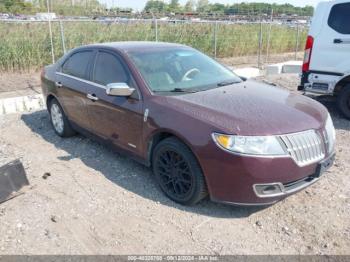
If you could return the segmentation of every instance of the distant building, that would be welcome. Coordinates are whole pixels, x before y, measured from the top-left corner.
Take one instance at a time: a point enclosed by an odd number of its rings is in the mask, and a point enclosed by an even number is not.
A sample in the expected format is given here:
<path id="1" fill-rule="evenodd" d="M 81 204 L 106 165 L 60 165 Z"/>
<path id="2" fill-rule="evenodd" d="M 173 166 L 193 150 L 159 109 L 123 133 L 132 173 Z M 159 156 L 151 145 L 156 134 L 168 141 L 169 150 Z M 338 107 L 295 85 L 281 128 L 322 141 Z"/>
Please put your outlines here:
<path id="1" fill-rule="evenodd" d="M 37 13 L 35 17 L 38 20 L 52 20 L 57 18 L 56 14 L 54 13 Z"/>

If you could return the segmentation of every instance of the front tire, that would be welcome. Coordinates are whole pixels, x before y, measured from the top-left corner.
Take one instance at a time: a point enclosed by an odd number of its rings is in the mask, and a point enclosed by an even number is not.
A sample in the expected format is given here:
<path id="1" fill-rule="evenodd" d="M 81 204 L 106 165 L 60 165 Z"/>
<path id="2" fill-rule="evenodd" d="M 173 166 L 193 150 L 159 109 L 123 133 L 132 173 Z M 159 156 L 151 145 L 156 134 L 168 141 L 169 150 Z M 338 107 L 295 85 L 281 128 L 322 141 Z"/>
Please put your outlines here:
<path id="1" fill-rule="evenodd" d="M 49 105 L 49 108 L 50 120 L 56 134 L 60 136 L 61 137 L 69 137 L 75 135 L 76 133 L 71 126 L 68 119 L 64 113 L 63 109 L 59 103 L 56 99 L 52 99 Z"/>
<path id="2" fill-rule="evenodd" d="M 349 84 L 342 88 L 337 97 L 337 104 L 338 108 L 343 115 L 348 119 L 350 119 L 350 84 Z"/>
<path id="3" fill-rule="evenodd" d="M 188 147 L 176 138 L 171 137 L 163 140 L 155 147 L 152 159 L 153 172 L 158 183 L 163 192 L 171 199 L 176 202 L 185 205 L 194 205 L 207 196 L 207 189 L 204 177 L 201 169 L 195 157 Z"/>

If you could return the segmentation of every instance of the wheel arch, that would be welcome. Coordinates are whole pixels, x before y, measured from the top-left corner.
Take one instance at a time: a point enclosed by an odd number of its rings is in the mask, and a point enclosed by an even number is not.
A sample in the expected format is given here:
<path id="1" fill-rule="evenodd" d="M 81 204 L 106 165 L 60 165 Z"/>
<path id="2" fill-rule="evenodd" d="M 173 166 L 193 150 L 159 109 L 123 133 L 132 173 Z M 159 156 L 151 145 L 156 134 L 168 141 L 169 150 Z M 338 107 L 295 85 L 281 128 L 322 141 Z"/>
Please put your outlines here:
<path id="1" fill-rule="evenodd" d="M 147 145 L 147 154 L 146 165 L 150 167 L 152 166 L 152 160 L 153 152 L 157 144 L 158 144 L 165 139 L 171 137 L 173 137 L 177 139 L 185 145 L 187 146 L 187 147 L 193 155 L 196 160 L 201 171 L 203 176 L 206 189 L 207 193 L 210 197 L 211 195 L 211 191 L 212 191 L 210 186 L 208 183 L 207 178 L 203 171 L 203 169 L 201 163 L 197 154 L 187 139 L 186 139 L 182 136 L 176 132 L 174 132 L 171 130 L 165 129 L 161 129 L 163 130 L 158 130 L 149 136 L 148 142 Z"/>
<path id="2" fill-rule="evenodd" d="M 57 97 L 50 93 L 50 94 L 47 95 L 46 100 L 46 105 L 49 110 L 49 106 L 52 100 L 54 99 L 58 100 Z"/>
<path id="3" fill-rule="evenodd" d="M 190 143 L 181 135 L 176 132 L 173 131 L 168 129 L 161 129 L 152 133 L 147 140 L 147 157 L 146 161 L 148 166 L 152 166 L 152 158 L 153 152 L 157 144 L 158 144 L 163 140 L 170 137 L 174 137 L 187 146 L 195 157 L 200 167 L 200 162 L 198 157 L 196 153 Z"/>
<path id="4" fill-rule="evenodd" d="M 60 101 L 56 95 L 52 93 L 48 93 L 50 94 L 47 94 L 46 99 L 46 104 L 48 112 L 49 110 L 49 106 L 52 100 L 55 99 L 56 99 L 61 106 L 63 111 L 66 115 L 68 117 L 66 110 L 64 106 Z"/>
<path id="5" fill-rule="evenodd" d="M 345 76 L 342 79 L 336 83 L 334 90 L 334 94 L 339 94 L 339 93 L 345 86 L 350 85 L 350 74 L 349 74 Z"/>

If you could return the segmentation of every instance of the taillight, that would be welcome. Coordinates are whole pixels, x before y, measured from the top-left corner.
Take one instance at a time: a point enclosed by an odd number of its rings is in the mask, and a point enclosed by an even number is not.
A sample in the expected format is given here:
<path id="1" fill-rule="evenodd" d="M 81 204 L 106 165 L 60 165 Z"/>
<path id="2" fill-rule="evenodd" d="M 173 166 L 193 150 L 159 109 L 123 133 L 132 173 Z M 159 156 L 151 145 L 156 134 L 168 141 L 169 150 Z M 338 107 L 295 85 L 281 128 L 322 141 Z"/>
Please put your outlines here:
<path id="1" fill-rule="evenodd" d="M 312 36 L 308 36 L 307 39 L 305 47 L 304 56 L 304 58 L 302 67 L 302 71 L 305 72 L 309 70 L 310 63 L 312 50 L 313 46 L 313 44 L 314 40 Z"/>

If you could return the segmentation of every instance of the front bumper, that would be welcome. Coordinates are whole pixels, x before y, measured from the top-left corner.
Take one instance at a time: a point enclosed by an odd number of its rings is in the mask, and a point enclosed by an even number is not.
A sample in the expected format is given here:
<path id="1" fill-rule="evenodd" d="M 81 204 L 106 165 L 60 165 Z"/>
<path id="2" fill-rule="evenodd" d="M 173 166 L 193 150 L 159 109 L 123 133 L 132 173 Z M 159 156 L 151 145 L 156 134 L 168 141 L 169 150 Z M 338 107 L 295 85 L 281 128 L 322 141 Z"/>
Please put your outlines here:
<path id="1" fill-rule="evenodd" d="M 256 195 L 261 198 L 277 197 L 282 196 L 287 196 L 294 193 L 299 191 L 311 185 L 317 181 L 323 174 L 327 170 L 332 166 L 335 158 L 335 154 L 332 154 L 327 158 L 318 163 L 315 173 L 311 175 L 301 179 L 287 183 L 283 184 L 278 182 L 276 183 L 262 184 L 257 184 L 253 185 L 253 189 Z"/>
<path id="2" fill-rule="evenodd" d="M 201 163 L 206 179 L 210 195 L 212 201 L 237 205 L 269 205 L 274 203 L 309 186 L 318 181 L 323 172 L 333 164 L 334 154 L 328 156 L 320 162 L 301 167 L 297 165 L 291 157 L 261 157 L 241 156 L 228 153 L 218 148 L 211 156 L 205 156 Z M 213 152 L 213 148 L 208 148 L 209 152 Z"/>

